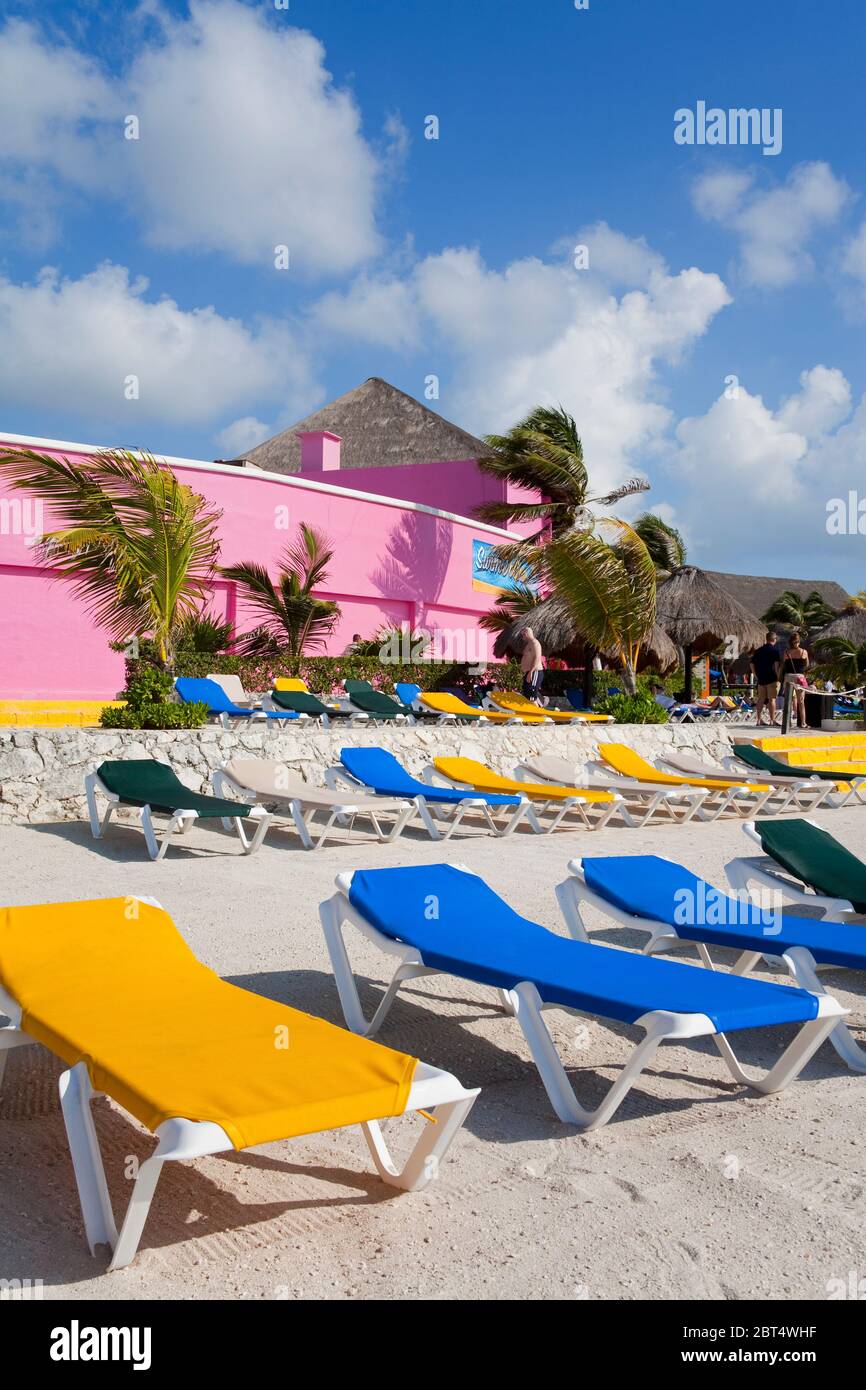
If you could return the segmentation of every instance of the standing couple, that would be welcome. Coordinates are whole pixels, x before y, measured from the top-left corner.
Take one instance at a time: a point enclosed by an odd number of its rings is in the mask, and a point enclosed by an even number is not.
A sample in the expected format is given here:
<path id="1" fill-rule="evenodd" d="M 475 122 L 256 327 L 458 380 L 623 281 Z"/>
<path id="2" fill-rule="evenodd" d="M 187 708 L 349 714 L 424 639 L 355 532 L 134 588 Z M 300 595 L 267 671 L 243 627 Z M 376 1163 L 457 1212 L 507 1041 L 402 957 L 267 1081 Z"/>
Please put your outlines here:
<path id="1" fill-rule="evenodd" d="M 806 673 L 809 663 L 808 653 L 801 645 L 799 632 L 792 632 L 786 651 L 783 656 L 775 631 L 769 630 L 766 635 L 765 643 L 754 651 L 751 660 L 751 668 L 754 673 L 757 685 L 756 711 L 756 724 L 761 725 L 763 710 L 766 705 L 769 725 L 775 724 L 776 703 L 780 682 L 783 686 L 791 685 L 793 689 L 792 703 L 794 716 L 800 728 L 806 728 L 805 694 L 808 683 Z"/>

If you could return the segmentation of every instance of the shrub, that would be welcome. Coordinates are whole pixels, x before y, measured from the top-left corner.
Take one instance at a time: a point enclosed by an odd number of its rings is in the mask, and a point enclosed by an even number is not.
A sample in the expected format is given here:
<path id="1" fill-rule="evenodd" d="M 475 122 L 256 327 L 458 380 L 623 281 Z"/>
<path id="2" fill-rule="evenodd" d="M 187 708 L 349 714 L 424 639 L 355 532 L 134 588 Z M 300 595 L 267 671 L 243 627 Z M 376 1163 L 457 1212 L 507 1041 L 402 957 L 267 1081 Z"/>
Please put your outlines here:
<path id="1" fill-rule="evenodd" d="M 616 723 L 627 724 L 650 724 L 667 722 L 668 716 L 667 711 L 657 704 L 647 691 L 640 691 L 634 696 L 622 694 L 605 697 L 596 701 L 594 707 L 597 712 L 612 715 Z"/>
<path id="2" fill-rule="evenodd" d="M 197 728 L 204 724 L 208 716 L 208 709 L 205 703 L 180 704 L 170 700 L 173 685 L 171 677 L 163 670 L 141 661 L 133 662 L 127 663 L 127 683 L 123 695 L 127 705 L 121 708 L 106 707 L 102 711 L 99 722 L 103 728 L 129 729 L 156 729 Z"/>
<path id="3" fill-rule="evenodd" d="M 139 705 L 120 708 L 105 708 L 102 712 L 100 723 L 103 728 L 132 729 L 189 729 L 201 727 L 208 718 L 208 706 L 201 702 L 186 704 L 165 702 L 146 702 Z"/>

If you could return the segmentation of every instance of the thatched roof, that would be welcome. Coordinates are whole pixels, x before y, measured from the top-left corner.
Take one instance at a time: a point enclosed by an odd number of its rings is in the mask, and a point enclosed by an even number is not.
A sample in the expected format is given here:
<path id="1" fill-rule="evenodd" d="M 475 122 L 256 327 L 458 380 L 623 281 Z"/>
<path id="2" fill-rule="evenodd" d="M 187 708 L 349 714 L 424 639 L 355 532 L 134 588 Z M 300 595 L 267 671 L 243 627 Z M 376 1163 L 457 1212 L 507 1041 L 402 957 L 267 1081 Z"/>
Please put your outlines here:
<path id="1" fill-rule="evenodd" d="M 300 443 L 296 432 L 325 430 L 341 436 L 341 470 L 387 466 L 480 457 L 490 451 L 481 440 L 446 420 L 422 403 L 377 377 L 372 377 L 274 437 L 251 449 L 245 457 L 258 467 L 274 472 L 295 473 L 300 469 Z"/>
<path id="2" fill-rule="evenodd" d="M 837 617 L 813 636 L 810 644 L 817 655 L 819 655 L 822 642 L 828 638 L 840 637 L 848 639 L 857 645 L 866 644 L 866 610 L 849 603 Z"/>
<path id="3" fill-rule="evenodd" d="M 831 609 L 840 610 L 848 604 L 849 598 L 845 590 L 836 582 L 824 580 L 808 580 L 741 575 L 707 570 L 706 574 L 719 585 L 736 601 L 758 620 L 784 592 L 791 591 L 804 598 L 814 591 L 818 592 Z"/>
<path id="4" fill-rule="evenodd" d="M 545 656 L 574 653 L 584 657 L 586 645 L 575 629 L 573 618 L 563 600 L 553 596 L 541 602 L 538 606 L 519 618 L 498 636 L 494 644 L 494 655 L 501 658 L 511 653 L 519 653 L 522 643 L 519 635 L 526 626 L 531 627 L 539 641 Z M 674 644 L 663 630 L 656 623 L 641 647 L 639 667 L 651 666 L 663 674 L 679 665 L 679 655 Z M 611 659 L 613 652 L 601 653 Z"/>
<path id="5" fill-rule="evenodd" d="M 657 588 L 657 622 L 679 647 L 690 646 L 694 657 L 712 651 L 729 636 L 735 638 L 742 647 L 759 646 L 764 639 L 766 627 L 708 573 L 693 566 L 682 566 Z"/>

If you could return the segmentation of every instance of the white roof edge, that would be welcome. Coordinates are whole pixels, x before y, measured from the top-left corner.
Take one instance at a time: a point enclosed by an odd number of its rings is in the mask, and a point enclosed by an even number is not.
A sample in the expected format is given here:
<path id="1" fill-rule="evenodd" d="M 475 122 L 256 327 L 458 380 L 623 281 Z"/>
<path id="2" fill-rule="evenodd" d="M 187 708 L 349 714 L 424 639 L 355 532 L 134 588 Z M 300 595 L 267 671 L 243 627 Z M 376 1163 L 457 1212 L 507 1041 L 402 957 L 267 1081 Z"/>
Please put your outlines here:
<path id="1" fill-rule="evenodd" d="M 399 509 L 429 514 L 439 518 L 464 524 L 493 535 L 511 540 L 521 540 L 520 535 L 476 519 L 436 508 L 427 504 L 393 498 L 352 488 L 267 471 L 251 464 L 234 470 L 238 475 L 264 479 L 292 487 L 298 487 L 360 499 Z M 107 446 L 90 445 L 8 433 L 0 430 L 0 442 L 40 447 L 55 450 L 66 450 L 87 455 L 103 452 Z M 154 454 L 156 458 L 172 467 L 193 468 L 225 475 L 231 469 L 231 465 L 159 454 Z M 142 451 L 132 449 L 127 451 L 138 457 L 142 457 Z"/>

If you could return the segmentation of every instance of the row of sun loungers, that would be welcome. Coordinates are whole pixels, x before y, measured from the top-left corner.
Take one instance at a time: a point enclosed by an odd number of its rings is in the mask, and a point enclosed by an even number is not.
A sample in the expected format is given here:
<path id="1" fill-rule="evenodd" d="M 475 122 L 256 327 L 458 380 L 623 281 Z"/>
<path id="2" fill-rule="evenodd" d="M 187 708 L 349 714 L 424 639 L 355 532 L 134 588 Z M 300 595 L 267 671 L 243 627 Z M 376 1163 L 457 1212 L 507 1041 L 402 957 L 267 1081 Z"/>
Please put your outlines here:
<path id="1" fill-rule="evenodd" d="M 722 815 L 767 816 L 845 804 L 853 796 L 861 800 L 866 784 L 862 778 L 839 782 L 804 776 L 770 775 L 767 781 L 750 781 L 745 768 L 731 773 L 672 752 L 665 755 L 664 766 L 655 766 L 626 745 L 612 742 L 598 745 L 599 763 L 583 769 L 555 755 L 528 757 L 507 776 L 469 757 L 436 757 L 420 778 L 409 772 L 390 751 L 376 747 L 342 748 L 339 764 L 327 770 L 323 788 L 308 783 L 278 760 L 234 758 L 213 773 L 214 796 L 190 792 L 167 765 L 148 759 L 104 763 L 84 780 L 93 837 L 101 838 L 119 806 L 137 810 L 150 857 L 161 860 L 175 836 L 182 835 L 198 820 L 219 821 L 225 830 L 236 833 L 245 854 L 256 852 L 275 815 L 293 822 L 305 849 L 318 848 L 334 833 L 350 830 L 357 819 L 368 822 L 379 840 L 391 841 L 413 822 L 435 840 L 446 840 L 469 818 L 498 836 L 509 836 L 521 825 L 538 834 L 549 834 L 561 826 L 598 830 L 614 820 L 629 827 L 717 819 Z M 158 842 L 154 816 L 169 817 L 162 839 Z M 101 811 L 99 796 L 108 803 Z"/>
<path id="2" fill-rule="evenodd" d="M 0 1008 L 11 1021 L 0 1029 L 0 1083 L 8 1050 L 39 1041 L 65 1063 L 60 1095 L 88 1243 L 110 1245 L 115 1270 L 134 1258 L 163 1164 L 357 1124 L 362 1127 L 375 1167 L 389 1185 L 415 1191 L 434 1177 L 479 1092 L 434 1066 L 373 1041 L 404 982 L 443 973 L 492 990 L 522 1031 L 555 1113 L 563 1121 L 589 1131 L 609 1121 L 662 1043 L 710 1036 L 735 1080 L 762 1093 L 774 1092 L 793 1081 L 826 1039 L 853 1071 L 866 1072 L 866 1057 L 845 1024 L 846 1011 L 817 977 L 821 966 L 866 969 L 866 930 L 856 922 L 806 919 L 733 899 L 672 861 L 654 856 L 586 856 L 572 860 L 556 893 L 567 936 L 518 914 L 479 876 L 453 863 L 364 870 L 338 876 L 335 895 L 320 905 L 320 919 L 348 1031 L 223 981 L 194 957 L 162 907 L 149 900 L 126 898 L 9 908 L 0 911 Z M 747 823 L 744 829 L 766 849 L 775 886 L 829 906 L 828 897 L 848 912 L 866 903 L 866 866 L 809 821 Z M 640 1028 L 643 1036 L 601 1102 L 589 1109 L 578 1098 L 543 1017 L 554 1008 Z M 117 1229 L 89 1103 L 103 1092 L 155 1134 L 158 1147 L 139 1168 L 128 1209 Z M 350 925 L 396 961 L 396 969 L 371 1019 L 364 1014 L 343 936 Z M 732 1034 L 794 1024 L 796 1035 L 764 1075 L 747 1072 L 731 1045 Z M 401 1171 L 389 1154 L 378 1122 L 412 1112 L 420 1114 L 424 1127 Z M 587 907 L 649 938 L 644 955 L 590 940 Z M 790 987 L 746 977 L 762 959 L 783 967 L 794 979 Z M 694 944 L 705 968 L 650 957 L 685 941 Z M 730 974 L 718 968 L 709 953 L 717 947 L 731 948 L 738 956 Z M 715 910 L 681 913 L 683 895 L 694 905 L 712 901 Z M 739 859 L 726 870 L 732 886 L 744 880 Z"/>

